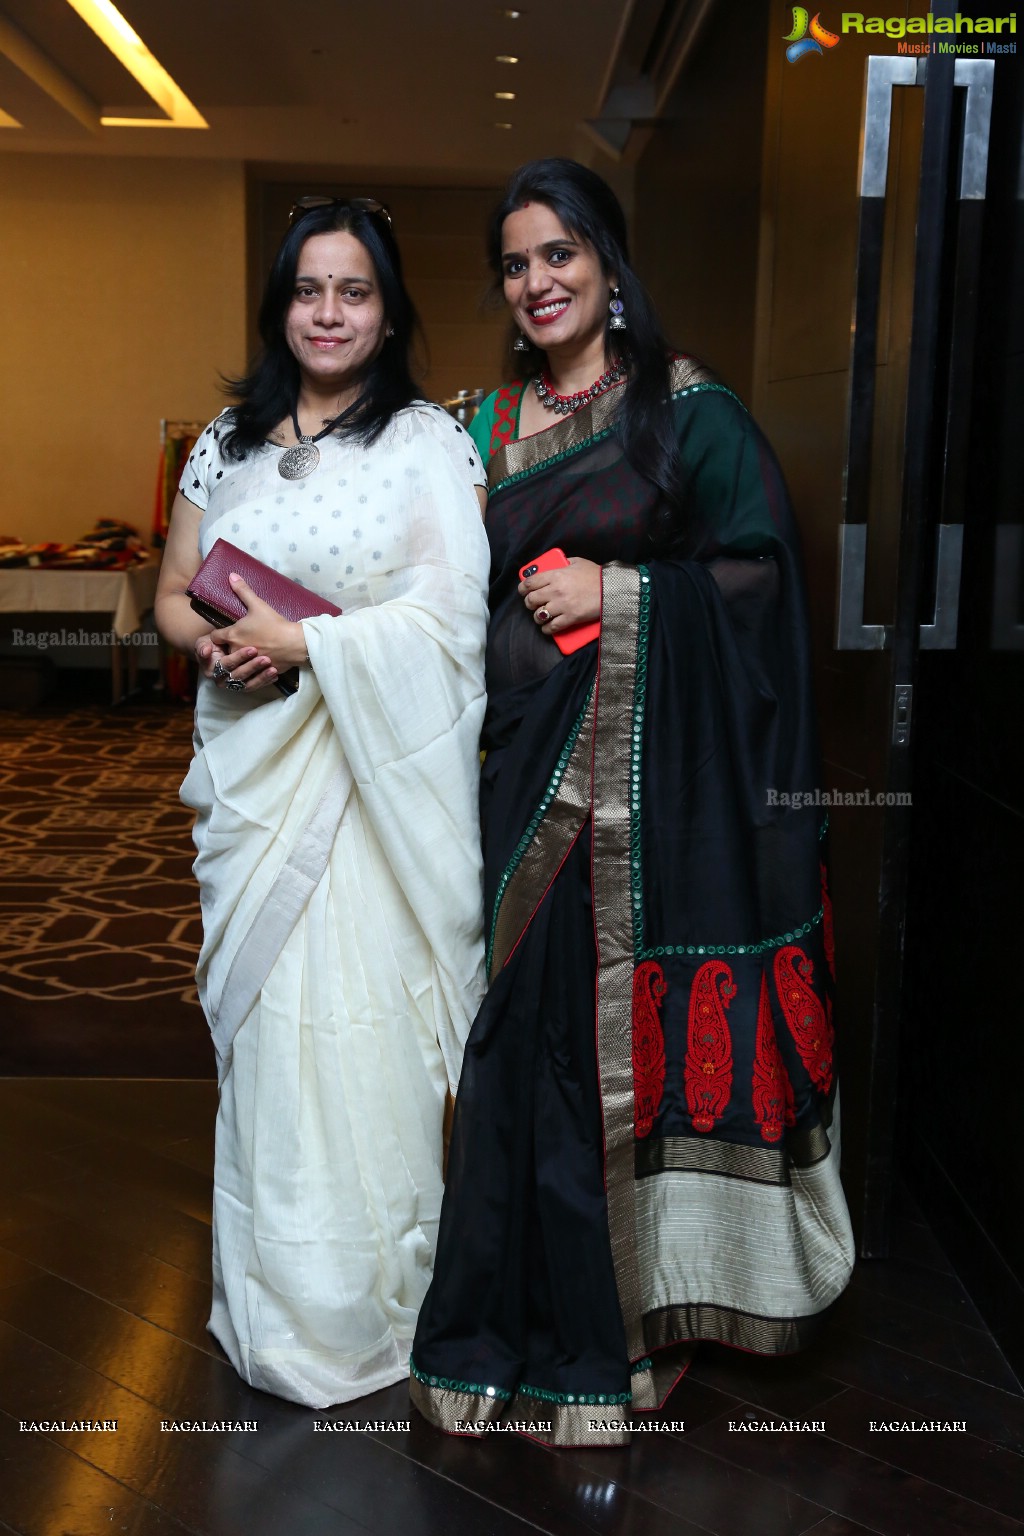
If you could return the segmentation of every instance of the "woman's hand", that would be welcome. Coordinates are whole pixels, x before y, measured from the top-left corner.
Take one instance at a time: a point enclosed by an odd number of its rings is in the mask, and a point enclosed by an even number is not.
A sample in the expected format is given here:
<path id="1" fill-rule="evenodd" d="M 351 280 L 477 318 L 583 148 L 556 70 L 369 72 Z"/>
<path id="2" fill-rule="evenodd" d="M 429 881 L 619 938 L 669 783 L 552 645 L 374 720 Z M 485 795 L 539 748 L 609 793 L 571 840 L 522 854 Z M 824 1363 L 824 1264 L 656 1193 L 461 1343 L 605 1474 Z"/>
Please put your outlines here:
<path id="1" fill-rule="evenodd" d="M 550 636 L 601 618 L 601 567 L 592 561 L 577 557 L 570 557 L 569 565 L 529 576 L 519 584 L 518 591 L 543 633 Z"/>
<path id="2" fill-rule="evenodd" d="M 229 673 L 231 681 L 240 682 L 250 691 L 273 683 L 281 673 L 309 661 L 301 624 L 284 619 L 268 604 L 256 595 L 244 580 L 234 572 L 228 577 L 233 590 L 248 610 L 241 619 L 200 639 L 196 644 L 196 654 L 207 675 L 227 684 Z"/>
<path id="3" fill-rule="evenodd" d="M 251 690 L 274 683 L 278 674 L 267 656 L 259 654 L 254 647 L 233 648 L 216 642 L 214 632 L 200 637 L 194 644 L 194 653 L 200 672 L 221 687 L 227 687 L 230 682 L 235 684 L 234 691 Z"/>

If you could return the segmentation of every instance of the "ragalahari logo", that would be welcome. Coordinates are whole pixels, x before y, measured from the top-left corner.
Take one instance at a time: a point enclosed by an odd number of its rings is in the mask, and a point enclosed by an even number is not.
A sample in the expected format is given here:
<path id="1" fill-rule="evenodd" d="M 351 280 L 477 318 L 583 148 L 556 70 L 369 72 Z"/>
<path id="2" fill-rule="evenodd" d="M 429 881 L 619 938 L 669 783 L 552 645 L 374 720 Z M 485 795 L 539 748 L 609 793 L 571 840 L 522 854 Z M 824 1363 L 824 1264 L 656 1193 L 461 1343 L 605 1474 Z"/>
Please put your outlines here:
<path id="1" fill-rule="evenodd" d="M 841 37 L 822 26 L 819 12 L 811 18 L 806 8 L 797 5 L 793 9 L 794 29 L 784 38 L 790 45 L 786 51 L 787 60 L 794 63 L 809 53 L 822 54 L 825 49 L 831 50 L 839 44 Z"/>

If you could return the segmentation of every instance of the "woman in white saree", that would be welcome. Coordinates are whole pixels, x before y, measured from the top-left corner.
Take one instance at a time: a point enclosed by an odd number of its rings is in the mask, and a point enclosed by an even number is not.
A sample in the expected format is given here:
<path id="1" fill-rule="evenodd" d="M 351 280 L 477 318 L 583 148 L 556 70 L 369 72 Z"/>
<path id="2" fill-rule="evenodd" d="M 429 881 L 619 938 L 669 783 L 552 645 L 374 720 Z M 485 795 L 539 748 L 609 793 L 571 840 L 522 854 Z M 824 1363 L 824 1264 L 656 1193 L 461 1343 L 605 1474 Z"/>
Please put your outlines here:
<path id="1" fill-rule="evenodd" d="M 484 478 L 473 443 L 445 413 L 416 399 L 407 364 L 414 318 L 385 209 L 364 199 L 301 206 L 273 267 L 260 316 L 264 356 L 237 388 L 240 403 L 212 422 L 195 446 L 176 501 L 156 606 L 162 633 L 200 661 L 195 758 L 181 792 L 193 810 L 205 938 L 197 978 L 217 1053 L 220 1084 L 214 1198 L 214 1295 L 210 1329 L 251 1385 L 317 1408 L 350 1399 L 405 1377 L 418 1308 L 430 1279 L 442 1188 L 442 1121 L 446 1095 L 457 1087 L 463 1045 L 483 989 L 477 788 L 488 555 L 475 488 Z M 232 577 L 248 612 L 241 621 L 214 633 L 192 610 L 184 590 L 218 537 L 334 602 L 344 614 L 290 623 Z M 298 692 L 284 698 L 272 684 L 298 667 Z"/>

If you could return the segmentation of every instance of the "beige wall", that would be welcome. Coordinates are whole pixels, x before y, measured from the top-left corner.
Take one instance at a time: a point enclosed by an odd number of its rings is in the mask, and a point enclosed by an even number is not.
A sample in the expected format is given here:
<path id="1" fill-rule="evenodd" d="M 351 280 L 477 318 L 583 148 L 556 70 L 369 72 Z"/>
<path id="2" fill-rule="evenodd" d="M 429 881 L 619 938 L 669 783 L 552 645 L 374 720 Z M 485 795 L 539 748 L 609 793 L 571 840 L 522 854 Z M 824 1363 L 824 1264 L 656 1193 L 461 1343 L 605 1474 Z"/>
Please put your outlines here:
<path id="1" fill-rule="evenodd" d="M 150 533 L 162 418 L 206 419 L 222 407 L 217 373 L 239 370 L 246 360 L 244 167 L 236 162 L 6 155 L 0 163 L 0 345 L 3 351 L 0 393 L 0 532 L 31 540 L 76 538 L 100 515 L 121 518 Z"/>
<path id="2" fill-rule="evenodd" d="M 247 245 L 257 291 L 283 226 L 294 188 L 281 183 L 247 185 L 241 162 L 6 155 L 0 162 L 0 424 L 0 532 L 30 541 L 75 539 L 101 515 L 121 518 L 150 534 L 161 418 L 205 421 L 223 406 L 218 374 L 243 371 L 253 339 L 247 324 Z M 482 232 L 497 189 L 385 189 L 393 210 L 411 291 L 419 308 L 430 355 L 423 390 L 434 398 L 501 382 L 504 314 L 480 310 L 487 281 Z M 302 174 L 294 186 L 323 188 L 323 178 Z"/>

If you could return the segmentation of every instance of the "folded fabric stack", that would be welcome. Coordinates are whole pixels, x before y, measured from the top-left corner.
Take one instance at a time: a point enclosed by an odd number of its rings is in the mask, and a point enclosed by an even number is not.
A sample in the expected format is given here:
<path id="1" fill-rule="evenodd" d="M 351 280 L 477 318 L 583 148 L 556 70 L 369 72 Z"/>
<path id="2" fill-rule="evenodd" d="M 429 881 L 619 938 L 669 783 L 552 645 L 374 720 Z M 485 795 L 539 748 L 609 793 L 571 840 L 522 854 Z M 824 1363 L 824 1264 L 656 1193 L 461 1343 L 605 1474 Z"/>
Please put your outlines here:
<path id="1" fill-rule="evenodd" d="M 112 519 L 99 519 L 89 533 L 70 543 L 46 542 L 27 544 L 9 536 L 0 536 L 0 568 L 29 567 L 48 569 L 66 568 L 120 570 L 148 560 L 149 554 L 137 529 L 126 523 Z"/>

